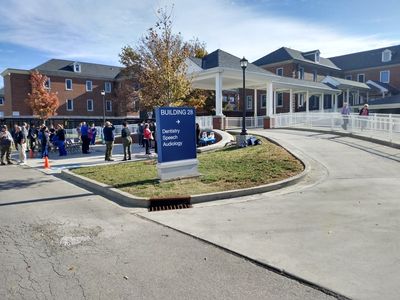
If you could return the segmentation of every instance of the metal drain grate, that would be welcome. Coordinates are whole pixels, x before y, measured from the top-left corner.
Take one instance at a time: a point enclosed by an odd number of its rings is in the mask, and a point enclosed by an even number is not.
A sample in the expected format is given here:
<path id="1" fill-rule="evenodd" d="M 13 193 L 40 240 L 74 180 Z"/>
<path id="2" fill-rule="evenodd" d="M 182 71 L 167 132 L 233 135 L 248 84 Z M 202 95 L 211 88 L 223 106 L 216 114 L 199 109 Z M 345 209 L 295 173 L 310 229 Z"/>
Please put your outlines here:
<path id="1" fill-rule="evenodd" d="M 170 210 L 179 209 L 183 209 L 192 207 L 192 206 L 190 202 L 190 196 L 189 197 L 185 197 L 163 198 L 151 198 L 150 200 L 149 212 L 156 211 Z"/>

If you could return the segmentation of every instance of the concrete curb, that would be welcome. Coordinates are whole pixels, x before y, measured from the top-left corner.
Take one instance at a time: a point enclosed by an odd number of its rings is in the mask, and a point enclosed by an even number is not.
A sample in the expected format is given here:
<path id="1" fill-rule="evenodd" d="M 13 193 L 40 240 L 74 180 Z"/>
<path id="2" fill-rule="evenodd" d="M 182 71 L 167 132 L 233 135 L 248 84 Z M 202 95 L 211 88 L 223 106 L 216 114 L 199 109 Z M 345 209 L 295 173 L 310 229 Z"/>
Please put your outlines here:
<path id="1" fill-rule="evenodd" d="M 366 141 L 386 146 L 394 148 L 400 149 L 400 144 L 392 142 L 382 140 L 371 137 L 365 136 L 360 135 L 349 132 L 343 132 L 332 130 L 327 130 L 308 128 L 293 127 L 289 128 L 275 128 L 278 129 L 294 130 L 303 131 L 315 132 L 319 133 L 332 134 L 339 135 L 345 137 L 349 137 Z"/>
<path id="2" fill-rule="evenodd" d="M 303 164 L 304 168 L 303 172 L 293 177 L 280 181 L 264 185 L 248 188 L 196 195 L 191 196 L 191 203 L 194 204 L 212 201 L 245 196 L 268 192 L 296 184 L 304 178 L 311 170 L 310 164 L 307 158 L 299 152 L 286 148 L 277 141 L 268 137 L 262 136 L 275 144 L 284 148 L 292 155 L 296 158 Z M 148 208 L 150 205 L 150 199 L 148 198 L 137 197 L 113 187 L 96 181 L 73 173 L 69 170 L 62 170 L 61 174 L 57 175 L 61 178 L 109 199 L 123 206 L 130 207 L 137 207 Z"/>

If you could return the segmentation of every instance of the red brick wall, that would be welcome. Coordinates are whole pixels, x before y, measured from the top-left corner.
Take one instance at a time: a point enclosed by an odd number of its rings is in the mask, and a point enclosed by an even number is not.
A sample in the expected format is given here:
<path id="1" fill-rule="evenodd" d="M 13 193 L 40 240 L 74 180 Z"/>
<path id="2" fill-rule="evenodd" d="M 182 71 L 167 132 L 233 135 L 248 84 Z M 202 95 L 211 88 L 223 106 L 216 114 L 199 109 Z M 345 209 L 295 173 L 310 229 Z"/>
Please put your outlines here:
<path id="1" fill-rule="evenodd" d="M 103 97 L 100 90 L 103 90 L 106 80 L 100 80 L 81 78 L 49 76 L 51 84 L 51 92 L 56 92 L 58 96 L 60 105 L 56 112 L 60 116 L 103 116 Z M 32 115 L 32 111 L 28 106 L 25 101 L 31 89 L 29 81 L 31 75 L 25 74 L 21 74 L 13 73 L 4 77 L 5 102 L 5 106 L 0 109 L 5 111 L 5 115 L 11 116 L 12 111 L 19 111 L 21 116 Z M 112 87 L 111 93 L 106 93 L 105 100 L 113 100 L 115 84 L 110 80 Z M 117 116 L 116 102 L 112 104 L 112 112 L 106 112 L 106 116 Z M 73 100 L 73 111 L 66 111 L 66 103 L 67 99 Z M 66 90 L 65 83 L 65 79 L 72 79 L 72 90 Z M 87 99 L 93 99 L 93 111 L 87 111 Z M 86 80 L 92 80 L 92 91 L 86 91 Z"/>
<path id="2" fill-rule="evenodd" d="M 10 101 L 11 107 L 11 111 L 9 115 L 12 115 L 12 111 L 13 112 L 19 111 L 20 116 L 32 115 L 32 111 L 25 101 L 31 91 L 30 82 L 29 84 L 30 74 L 24 74 L 10 73 L 9 80 L 5 81 L 5 90 L 7 90 L 6 101 Z"/>
<path id="3" fill-rule="evenodd" d="M 56 112 L 60 115 L 67 116 L 103 116 L 103 97 L 100 92 L 104 89 L 104 85 L 106 81 L 81 78 L 55 77 L 55 76 L 50 77 L 51 83 L 51 92 L 58 92 L 58 97 L 60 102 L 60 106 Z M 68 99 L 73 100 L 73 111 L 67 111 L 66 102 Z M 87 111 L 87 99 L 93 99 L 93 111 Z M 65 81 L 67 79 L 72 79 L 72 90 L 66 90 Z M 112 82 L 112 88 L 111 93 L 106 93 L 105 100 L 112 100 L 114 90 L 114 86 Z M 116 106 L 113 102 L 112 112 L 106 112 L 106 116 L 115 116 L 116 112 Z M 92 80 L 92 91 L 86 91 L 86 80 Z"/>
<path id="4" fill-rule="evenodd" d="M 396 65 L 398 66 L 385 66 L 377 68 L 373 68 L 355 71 L 347 72 L 345 72 L 345 75 L 352 75 L 352 80 L 357 81 L 357 74 L 365 74 L 365 82 L 369 80 L 380 81 L 380 71 L 390 70 L 390 80 L 389 84 L 394 87 L 400 89 L 400 65 Z"/>
<path id="5" fill-rule="evenodd" d="M 4 116 L 11 116 L 12 112 L 11 102 L 11 98 L 10 79 L 10 75 L 6 75 L 4 78 L 4 105 L 2 106 L 0 106 L 0 110 L 4 112 Z"/>

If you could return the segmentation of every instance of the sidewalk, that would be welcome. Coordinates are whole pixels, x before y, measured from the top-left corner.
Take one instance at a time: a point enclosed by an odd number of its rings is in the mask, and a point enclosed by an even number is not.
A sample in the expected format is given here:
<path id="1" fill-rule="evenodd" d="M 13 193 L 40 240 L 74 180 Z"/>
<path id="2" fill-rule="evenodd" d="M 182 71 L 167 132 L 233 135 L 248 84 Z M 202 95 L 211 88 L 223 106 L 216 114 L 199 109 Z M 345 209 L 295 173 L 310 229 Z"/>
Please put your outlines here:
<path id="1" fill-rule="evenodd" d="M 68 153 L 67 156 L 59 156 L 58 152 L 50 152 L 49 157 L 50 169 L 44 169 L 44 160 L 41 158 L 29 158 L 29 152 L 27 152 L 27 166 L 40 170 L 48 174 L 60 173 L 64 169 L 86 166 L 104 164 L 121 163 L 123 158 L 123 149 L 122 144 L 115 144 L 113 150 L 113 156 L 114 162 L 107 162 L 104 160 L 105 152 L 105 145 L 99 144 L 101 145 L 95 145 L 90 147 L 90 154 L 82 154 L 81 152 L 75 153 Z M 132 161 L 146 159 L 145 151 L 143 147 L 136 144 L 131 145 L 132 156 Z M 16 161 L 18 161 L 18 154 L 15 150 L 12 154 L 12 158 Z M 150 149 L 153 155 L 154 149 Z M 37 152 L 35 152 L 35 153 L 37 157 Z"/>

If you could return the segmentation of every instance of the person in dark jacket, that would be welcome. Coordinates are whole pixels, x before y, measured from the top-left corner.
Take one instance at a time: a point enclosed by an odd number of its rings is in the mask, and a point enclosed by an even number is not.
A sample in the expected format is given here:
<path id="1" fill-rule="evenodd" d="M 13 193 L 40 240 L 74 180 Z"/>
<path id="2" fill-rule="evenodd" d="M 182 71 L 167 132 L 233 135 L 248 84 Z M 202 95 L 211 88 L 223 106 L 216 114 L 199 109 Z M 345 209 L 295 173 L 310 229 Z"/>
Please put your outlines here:
<path id="1" fill-rule="evenodd" d="M 59 152 L 59 156 L 66 156 L 67 154 L 65 147 L 65 131 L 62 124 L 58 124 L 56 134 L 58 146 Z"/>
<path id="2" fill-rule="evenodd" d="M 121 133 L 122 140 L 123 146 L 124 156 L 123 161 L 130 160 L 131 160 L 131 146 L 132 142 L 131 133 L 128 127 L 128 125 L 126 121 L 125 121 L 122 123 L 123 127 Z"/>
<path id="3" fill-rule="evenodd" d="M 114 142 L 114 133 L 115 127 L 108 121 L 107 120 L 103 129 L 103 133 L 105 144 L 106 144 L 105 161 L 113 161 L 112 157 L 112 153 Z"/>

